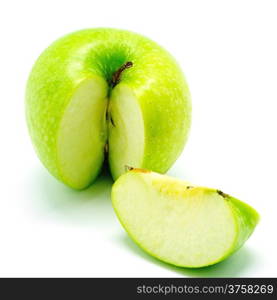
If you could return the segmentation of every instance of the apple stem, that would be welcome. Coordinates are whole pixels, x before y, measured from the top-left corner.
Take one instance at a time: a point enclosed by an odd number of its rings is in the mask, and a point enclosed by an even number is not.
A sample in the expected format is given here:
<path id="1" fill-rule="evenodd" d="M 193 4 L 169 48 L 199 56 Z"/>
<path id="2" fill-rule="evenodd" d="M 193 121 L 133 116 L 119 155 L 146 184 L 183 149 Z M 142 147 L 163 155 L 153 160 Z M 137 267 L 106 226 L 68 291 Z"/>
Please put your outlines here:
<path id="1" fill-rule="evenodd" d="M 229 196 L 230 195 L 226 194 L 223 192 L 219 190 L 217 190 L 217 193 L 224 198 L 228 198 Z"/>
<path id="2" fill-rule="evenodd" d="M 118 70 L 113 73 L 112 78 L 110 81 L 110 87 L 108 93 L 108 99 L 110 96 L 111 90 L 119 83 L 121 75 L 124 70 L 129 68 L 133 66 L 133 63 L 130 61 L 127 62 L 121 66 Z M 106 111 L 106 118 L 107 122 L 109 119 L 113 127 L 115 127 L 115 124 L 113 120 L 111 115 L 109 113 L 109 103 L 108 103 Z"/>
<path id="3" fill-rule="evenodd" d="M 129 61 L 127 62 L 121 66 L 118 70 L 113 73 L 111 81 L 111 86 L 112 88 L 116 86 L 119 83 L 121 75 L 124 70 L 129 68 L 133 66 L 133 63 Z"/>

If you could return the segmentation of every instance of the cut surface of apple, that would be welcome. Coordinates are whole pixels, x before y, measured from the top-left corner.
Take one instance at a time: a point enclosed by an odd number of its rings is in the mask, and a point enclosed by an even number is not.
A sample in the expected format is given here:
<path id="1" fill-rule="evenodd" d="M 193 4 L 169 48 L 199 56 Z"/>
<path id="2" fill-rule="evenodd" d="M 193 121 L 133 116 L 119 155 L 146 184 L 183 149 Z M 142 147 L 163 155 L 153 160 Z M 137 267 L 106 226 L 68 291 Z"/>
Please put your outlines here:
<path id="1" fill-rule="evenodd" d="M 187 139 L 190 123 L 190 115 L 191 109 L 189 91 L 182 72 L 173 57 L 165 50 L 154 42 L 145 37 L 128 31 L 108 28 L 82 30 L 65 36 L 51 44 L 39 57 L 30 74 L 26 91 L 26 112 L 29 131 L 39 158 L 51 173 L 66 184 L 77 189 L 82 189 L 90 185 L 100 172 L 106 156 L 114 180 L 125 172 L 125 165 L 150 169 L 162 173 L 166 172 L 179 156 Z"/>
<path id="2" fill-rule="evenodd" d="M 122 225 L 133 240 L 143 249 L 151 255 L 165 262 L 178 266 L 195 268 L 211 265 L 221 261 L 240 248 L 252 233 L 259 219 L 258 213 L 250 206 L 216 189 L 194 186 L 186 182 L 145 170 L 133 169 L 119 178 L 115 183 L 112 190 L 112 200 L 115 211 Z"/>
<path id="3" fill-rule="evenodd" d="M 105 118 L 107 101 L 106 85 L 105 81 L 94 78 L 90 78 L 82 81 L 74 93 L 63 115 L 58 133 L 57 150 L 57 158 L 61 176 L 63 180 L 71 186 L 78 188 L 89 184 L 91 180 L 97 176 L 102 166 L 104 158 L 104 153 L 103 149 L 106 142 L 106 122 Z"/>
<path id="4" fill-rule="evenodd" d="M 126 169 L 126 165 L 135 165 L 139 166 L 143 164 L 144 142 L 145 135 L 144 130 L 143 116 L 138 102 L 132 90 L 128 86 L 120 85 L 114 89 L 110 102 L 109 107 L 111 121 L 109 124 L 109 162 L 111 171 L 115 178 L 119 177 L 120 175 L 124 173 Z"/>

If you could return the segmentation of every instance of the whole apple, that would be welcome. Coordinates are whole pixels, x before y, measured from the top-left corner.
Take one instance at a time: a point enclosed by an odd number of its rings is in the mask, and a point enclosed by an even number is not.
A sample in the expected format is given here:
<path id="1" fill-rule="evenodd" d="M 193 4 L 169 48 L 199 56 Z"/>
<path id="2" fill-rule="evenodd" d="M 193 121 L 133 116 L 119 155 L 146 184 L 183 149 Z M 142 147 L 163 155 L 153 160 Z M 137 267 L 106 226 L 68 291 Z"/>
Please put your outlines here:
<path id="1" fill-rule="evenodd" d="M 161 47 L 146 37 L 128 31 L 108 28 L 98 28 L 79 31 L 65 36 L 55 42 L 40 55 L 31 72 L 26 88 L 26 112 L 29 131 L 38 156 L 47 169 L 57 178 L 72 188 L 83 189 L 90 185 L 97 177 L 101 170 L 105 157 L 107 157 L 112 176 L 115 179 L 125 172 L 126 166 L 150 169 L 157 172 L 164 173 L 169 169 L 181 153 L 187 138 L 190 125 L 191 106 L 189 91 L 182 72 L 173 57 Z"/>

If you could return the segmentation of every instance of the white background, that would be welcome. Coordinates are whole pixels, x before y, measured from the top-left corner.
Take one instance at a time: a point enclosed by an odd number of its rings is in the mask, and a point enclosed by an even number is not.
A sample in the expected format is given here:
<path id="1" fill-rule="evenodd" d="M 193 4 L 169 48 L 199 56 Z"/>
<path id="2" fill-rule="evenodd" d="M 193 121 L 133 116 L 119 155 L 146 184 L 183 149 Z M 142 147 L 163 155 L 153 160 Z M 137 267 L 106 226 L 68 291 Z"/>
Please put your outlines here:
<path id="1" fill-rule="evenodd" d="M 114 0 L 12 1 L 1 1 L 0 8 L 0 71 L 1 93 L 0 128 L 1 132 L 0 163 L 1 192 L 0 197 L 0 276 L 90 276 L 95 277 L 134 276 L 211 276 L 256 277 L 277 276 L 277 233 L 277 197 L 276 193 L 277 163 L 277 1 L 221 1 L 140 0 L 134 1 Z M 112 209 L 110 199 L 111 180 L 104 177 L 100 178 L 92 187 L 83 192 L 73 191 L 57 181 L 45 170 L 34 153 L 26 128 L 24 114 L 24 90 L 29 71 L 36 58 L 52 41 L 69 32 L 81 29 L 100 26 L 123 28 L 138 32 L 151 38 L 167 48 L 178 60 L 186 75 L 191 91 L 193 103 L 193 122 L 190 137 L 184 152 L 169 173 L 197 184 L 216 187 L 247 202 L 256 208 L 261 214 L 261 221 L 253 235 L 241 250 L 224 262 L 211 267 L 199 270 L 176 268 L 153 259 L 139 249 L 127 236 L 119 224 Z"/>

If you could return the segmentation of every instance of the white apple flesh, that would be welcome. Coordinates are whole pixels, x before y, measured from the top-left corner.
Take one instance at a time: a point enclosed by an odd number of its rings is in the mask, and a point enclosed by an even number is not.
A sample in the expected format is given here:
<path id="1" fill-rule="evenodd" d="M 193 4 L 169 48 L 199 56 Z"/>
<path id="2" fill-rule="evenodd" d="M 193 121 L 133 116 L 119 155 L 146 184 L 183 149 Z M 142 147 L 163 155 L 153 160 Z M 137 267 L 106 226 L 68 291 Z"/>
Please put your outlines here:
<path id="1" fill-rule="evenodd" d="M 250 206 L 238 200 L 215 189 L 194 186 L 186 182 L 145 170 L 133 169 L 119 178 L 115 183 L 112 189 L 112 202 L 116 213 L 121 223 L 131 238 L 143 249 L 151 255 L 165 262 L 178 266 L 194 268 L 207 266 L 222 261 L 242 246 L 252 233 L 259 219 L 258 213 Z"/>
<path id="2" fill-rule="evenodd" d="M 71 186 L 87 186 L 90 182 L 91 178 L 96 178 L 104 160 L 104 148 L 107 138 L 106 121 L 105 119 L 107 103 L 106 87 L 105 82 L 92 78 L 83 81 L 76 90 L 64 112 L 62 119 L 58 136 L 57 152 L 60 169 L 60 173 L 64 182 Z"/>

